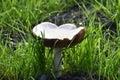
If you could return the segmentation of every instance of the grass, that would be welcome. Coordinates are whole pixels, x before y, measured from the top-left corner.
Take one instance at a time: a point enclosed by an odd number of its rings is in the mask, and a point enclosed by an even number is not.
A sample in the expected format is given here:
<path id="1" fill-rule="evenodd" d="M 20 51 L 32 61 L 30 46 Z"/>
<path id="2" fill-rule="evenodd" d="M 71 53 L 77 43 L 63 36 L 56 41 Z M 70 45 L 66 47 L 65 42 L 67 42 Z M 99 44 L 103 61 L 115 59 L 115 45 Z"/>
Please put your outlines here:
<path id="1" fill-rule="evenodd" d="M 120 1 L 118 0 L 95 0 L 91 1 L 83 0 L 79 6 L 79 3 L 75 0 L 66 0 L 59 2 L 61 1 L 53 0 L 48 1 L 46 0 L 36 0 L 32 1 L 26 0 L 11 0 L 13 1 L 8 0 L 6 1 L 2 0 L 0 3 L 0 57 L 0 80 L 19 80 L 17 79 L 33 80 L 40 76 L 40 75 L 45 74 L 49 76 L 54 77 L 54 72 L 51 70 L 53 66 L 53 54 L 52 49 L 46 47 L 36 39 L 33 39 L 31 32 L 33 26 L 38 24 L 38 23 L 43 21 L 48 18 L 53 14 L 58 14 L 64 10 L 67 9 L 71 8 L 74 4 L 77 4 L 81 9 L 82 7 L 83 15 L 87 17 L 88 24 L 85 23 L 82 25 L 86 27 L 86 37 L 81 44 L 79 44 L 71 48 L 68 48 L 64 49 L 63 60 L 63 71 L 65 72 L 69 71 L 71 73 L 78 71 L 79 73 L 87 76 L 92 80 L 94 75 L 97 75 L 99 80 L 105 77 L 105 80 L 119 80 L 120 78 L 120 47 L 119 49 L 120 43 L 120 20 L 119 22 L 120 16 L 119 18 L 120 10 Z M 111 35 L 109 31 L 109 28 L 105 30 L 103 34 L 102 27 L 103 29 L 104 25 L 111 21 L 116 23 L 117 28 L 116 29 L 116 35 Z M 14 51 L 13 49 L 13 45 L 9 42 L 11 42 L 10 38 L 13 33 L 13 35 L 18 34 L 22 35 L 21 36 L 22 41 L 20 42 L 19 40 L 15 40 L 16 45 L 16 49 Z M 96 16 L 98 12 L 99 13 L 106 17 L 107 21 L 103 24 L 100 22 L 100 18 Z M 91 8 L 93 9 L 87 9 L 89 8 L 85 5 L 87 4 L 93 7 Z M 98 24 L 94 24 L 96 20 L 97 22 L 98 20 Z M 3 35 L 5 32 L 7 36 Z"/>

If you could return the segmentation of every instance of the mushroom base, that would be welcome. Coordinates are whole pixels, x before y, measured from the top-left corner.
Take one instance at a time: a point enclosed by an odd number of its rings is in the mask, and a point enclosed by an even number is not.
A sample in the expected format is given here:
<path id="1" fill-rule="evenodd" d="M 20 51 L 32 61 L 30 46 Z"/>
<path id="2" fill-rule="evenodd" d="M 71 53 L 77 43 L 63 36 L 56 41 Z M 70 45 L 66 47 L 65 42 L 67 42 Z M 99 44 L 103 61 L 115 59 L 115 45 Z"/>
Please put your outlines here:
<path id="1" fill-rule="evenodd" d="M 56 76 L 60 76 L 61 67 L 62 61 L 62 55 L 61 57 L 62 53 L 62 48 L 54 48 L 54 65 L 55 69 L 57 72 Z"/>

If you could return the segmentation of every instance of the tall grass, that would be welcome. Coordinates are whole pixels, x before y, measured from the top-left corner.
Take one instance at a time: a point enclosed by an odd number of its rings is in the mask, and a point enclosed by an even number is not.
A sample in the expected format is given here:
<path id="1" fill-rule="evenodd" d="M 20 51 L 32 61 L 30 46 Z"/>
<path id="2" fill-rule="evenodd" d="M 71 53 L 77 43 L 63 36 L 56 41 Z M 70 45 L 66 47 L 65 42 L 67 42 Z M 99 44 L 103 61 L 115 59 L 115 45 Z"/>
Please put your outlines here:
<path id="1" fill-rule="evenodd" d="M 54 57 L 52 53 L 52 49 L 48 48 L 45 47 L 43 43 L 32 37 L 31 32 L 33 25 L 38 24 L 38 23 L 43 21 L 53 14 L 62 12 L 64 9 L 68 9 L 76 3 L 79 4 L 79 2 L 72 0 L 66 0 L 62 1 L 54 0 L 47 1 L 49 0 L 36 0 L 32 1 L 26 0 L 15 0 L 9 1 L 11 0 L 5 0 L 7 1 L 2 0 L 0 3 L 0 41 L 1 39 L 0 46 L 0 79 L 13 80 L 25 79 L 26 80 L 33 80 L 40 76 L 40 75 L 45 74 L 48 76 L 53 76 L 55 72 L 52 72 L 53 62 Z M 119 49 L 120 43 L 120 29 L 119 17 L 120 11 L 120 1 L 114 0 L 96 0 L 90 1 L 90 3 L 93 8 L 93 10 L 89 10 L 85 3 L 89 3 L 85 0 L 82 0 L 86 2 L 84 3 L 83 1 L 82 6 L 80 4 L 79 7 L 83 9 L 84 16 L 86 16 L 88 20 L 88 25 L 84 24 L 86 28 L 86 35 L 87 37 L 79 44 L 71 48 L 66 48 L 64 49 L 63 60 L 63 70 L 67 72 L 68 71 L 72 73 L 77 71 L 81 74 L 86 75 L 89 79 L 93 79 L 93 76 L 98 76 L 99 80 L 105 77 L 106 80 L 119 80 L 120 78 L 120 47 Z M 96 20 L 98 11 L 102 14 L 109 20 L 115 21 L 117 25 L 117 36 L 111 35 L 107 29 L 106 29 L 103 34 L 102 27 L 105 25 L 101 23 L 99 18 L 97 19 L 99 22 L 98 25 L 94 24 Z M 11 34 L 19 34 L 17 33 L 22 34 L 22 40 L 21 42 L 15 41 L 16 45 L 16 49 L 14 51 L 10 40 Z M 7 36 L 8 37 L 4 38 L 3 33 L 5 33 L 6 31 Z M 110 34 L 106 37 L 106 34 Z M 27 39 L 24 37 L 27 36 Z"/>
<path id="2" fill-rule="evenodd" d="M 119 63 L 120 57 L 120 50 L 119 48 L 120 44 L 119 40 L 120 40 L 119 34 L 120 32 L 119 27 L 120 29 L 119 22 L 119 17 L 116 16 L 118 16 L 120 11 L 118 10 L 119 6 L 119 1 L 115 0 L 109 0 L 98 2 L 100 1 L 96 0 L 88 4 L 92 6 L 94 10 L 90 9 L 83 4 L 83 11 L 88 18 L 89 24 L 88 23 L 87 34 L 89 35 L 86 40 L 83 41 L 80 47 L 82 47 L 82 49 L 84 49 L 84 52 L 78 52 L 80 53 L 87 54 L 83 56 L 82 57 L 83 61 L 86 60 L 89 60 L 82 63 L 84 64 L 80 63 L 81 67 L 83 65 L 82 69 L 85 68 L 84 70 L 88 71 L 88 73 L 95 73 L 99 74 L 99 80 L 101 75 L 102 76 L 106 77 L 107 80 L 111 79 L 115 80 L 119 80 L 120 74 L 119 75 L 120 61 Z M 111 21 L 116 23 L 116 26 L 111 26 L 116 30 L 116 34 L 117 36 L 111 34 L 109 30 L 109 27 L 107 30 L 106 28 L 104 33 L 103 30 L 104 24 L 101 24 L 100 19 L 101 18 L 97 18 L 97 12 L 101 12 L 99 13 L 106 17 L 106 19 L 108 19 L 109 20 L 105 22 L 105 24 Z M 99 22 L 96 26 L 95 22 L 97 21 Z M 80 50 L 83 51 L 80 49 L 76 51 L 76 52 Z M 83 43 L 85 47 L 83 48 Z M 81 60 L 77 62 L 79 62 L 82 61 L 82 60 Z M 102 4 L 102 2 L 104 3 L 106 4 Z M 89 65 L 85 66 L 87 64 Z M 91 16 L 92 14 L 92 18 Z M 116 27 L 117 25 L 117 29 Z M 107 34 L 107 38 L 106 36 Z M 111 37 L 112 35 L 112 39 Z M 76 59 L 75 57 L 74 59 Z M 88 70 L 86 70 L 87 68 Z M 95 74 L 91 74 L 93 75 Z M 86 2 L 87 4 L 87 1 Z"/>

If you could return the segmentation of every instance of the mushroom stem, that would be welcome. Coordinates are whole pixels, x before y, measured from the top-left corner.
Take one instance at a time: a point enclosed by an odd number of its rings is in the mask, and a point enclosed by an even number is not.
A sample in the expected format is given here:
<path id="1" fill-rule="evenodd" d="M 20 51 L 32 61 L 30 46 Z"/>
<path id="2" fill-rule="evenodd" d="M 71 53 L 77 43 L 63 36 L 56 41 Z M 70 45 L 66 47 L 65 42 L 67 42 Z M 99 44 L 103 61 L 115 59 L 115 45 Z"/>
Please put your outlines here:
<path id="1" fill-rule="evenodd" d="M 62 61 L 62 56 L 61 55 L 63 50 L 61 49 L 63 48 L 54 48 L 54 65 L 56 70 L 59 76 L 60 74 L 61 66 L 62 62 L 61 59 Z"/>

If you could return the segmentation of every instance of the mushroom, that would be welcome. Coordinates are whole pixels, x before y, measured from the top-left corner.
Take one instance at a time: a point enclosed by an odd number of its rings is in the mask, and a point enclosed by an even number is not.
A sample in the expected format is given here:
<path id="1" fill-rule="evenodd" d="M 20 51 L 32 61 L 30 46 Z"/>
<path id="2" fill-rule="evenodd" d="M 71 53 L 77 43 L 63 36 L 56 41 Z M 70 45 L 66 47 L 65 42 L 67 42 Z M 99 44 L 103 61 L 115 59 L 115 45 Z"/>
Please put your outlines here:
<path id="1" fill-rule="evenodd" d="M 66 24 L 60 25 L 59 27 L 56 25 L 52 23 L 48 22 L 43 22 L 34 27 L 32 31 L 34 36 L 36 36 L 40 38 L 40 40 L 43 36 L 44 33 L 44 43 L 46 47 L 51 47 L 53 48 L 54 56 L 54 64 L 56 71 L 57 69 L 58 74 L 61 69 L 61 62 L 62 56 L 61 58 L 62 49 L 65 47 L 70 47 L 75 45 L 80 42 L 84 39 L 85 32 L 85 28 L 84 27 L 80 27 L 76 28 L 77 27 L 73 24 L 68 23 Z"/>

